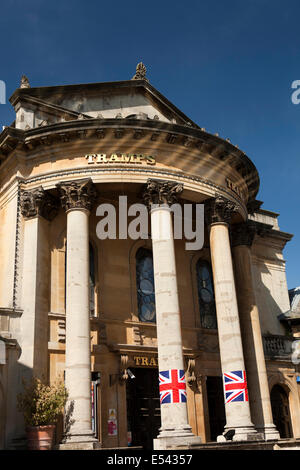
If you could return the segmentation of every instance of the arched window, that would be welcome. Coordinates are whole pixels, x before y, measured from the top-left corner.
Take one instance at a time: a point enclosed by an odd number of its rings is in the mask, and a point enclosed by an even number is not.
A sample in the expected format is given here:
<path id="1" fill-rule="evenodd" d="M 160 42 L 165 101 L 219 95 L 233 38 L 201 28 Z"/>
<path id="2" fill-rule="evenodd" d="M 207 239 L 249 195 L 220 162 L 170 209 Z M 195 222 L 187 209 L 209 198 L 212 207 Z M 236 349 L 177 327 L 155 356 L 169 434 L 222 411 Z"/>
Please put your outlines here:
<path id="1" fill-rule="evenodd" d="M 215 303 L 213 284 L 212 272 L 210 264 L 206 260 L 199 259 L 196 265 L 197 283 L 198 297 L 200 314 L 201 324 L 202 328 L 216 329 L 217 325 Z"/>
<path id="2" fill-rule="evenodd" d="M 139 248 L 136 254 L 136 277 L 137 289 L 138 311 L 140 321 L 149 322 L 156 322 L 155 297 L 154 280 L 153 263 L 153 259 L 151 251 L 144 248 Z"/>

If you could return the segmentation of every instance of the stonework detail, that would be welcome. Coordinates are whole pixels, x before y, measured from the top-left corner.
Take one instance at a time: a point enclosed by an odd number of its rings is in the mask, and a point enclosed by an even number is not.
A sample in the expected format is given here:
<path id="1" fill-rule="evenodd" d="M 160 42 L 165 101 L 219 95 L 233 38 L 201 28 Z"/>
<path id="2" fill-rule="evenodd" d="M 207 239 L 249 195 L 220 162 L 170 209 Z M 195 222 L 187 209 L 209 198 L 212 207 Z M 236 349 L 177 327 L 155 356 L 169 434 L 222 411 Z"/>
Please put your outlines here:
<path id="1" fill-rule="evenodd" d="M 141 62 L 137 64 L 136 68 L 136 72 L 132 79 L 133 80 L 144 80 L 148 81 L 148 79 L 146 77 L 146 69 L 145 65 Z"/>
<path id="2" fill-rule="evenodd" d="M 123 382 L 127 380 L 128 378 L 127 365 L 128 367 L 128 355 L 124 354 L 125 355 L 121 355 L 120 360 L 120 381 Z"/>
<path id="3" fill-rule="evenodd" d="M 92 206 L 95 201 L 97 196 L 97 192 L 93 183 L 91 179 L 86 179 L 82 180 L 63 182 L 56 184 L 60 194 L 61 203 L 64 210 L 67 211 L 74 209 L 84 209 L 90 211 Z"/>
<path id="4" fill-rule="evenodd" d="M 205 203 L 205 217 L 208 225 L 215 223 L 222 222 L 229 223 L 233 212 L 238 210 L 238 206 L 231 201 L 220 195 L 216 195 L 216 197 L 209 200 Z"/>
<path id="5" fill-rule="evenodd" d="M 196 362 L 195 364 L 195 359 L 188 359 L 187 374 L 187 384 L 192 388 L 194 388 L 196 384 L 197 381 L 195 373 L 195 368 Z"/>
<path id="6" fill-rule="evenodd" d="M 50 221 L 54 219 L 57 214 L 58 210 L 58 202 L 56 198 L 46 191 L 41 186 L 35 189 L 21 192 L 20 202 L 21 210 L 22 215 L 26 218 L 41 216 Z"/>
<path id="7" fill-rule="evenodd" d="M 183 190 L 183 184 L 175 182 L 161 180 L 149 179 L 143 192 L 142 196 L 145 204 L 149 207 L 154 204 L 160 205 L 165 204 L 171 205 L 177 202 L 179 197 Z"/>
<path id="8" fill-rule="evenodd" d="M 28 79 L 26 75 L 24 75 L 21 77 L 20 88 L 30 88 L 29 80 Z"/>

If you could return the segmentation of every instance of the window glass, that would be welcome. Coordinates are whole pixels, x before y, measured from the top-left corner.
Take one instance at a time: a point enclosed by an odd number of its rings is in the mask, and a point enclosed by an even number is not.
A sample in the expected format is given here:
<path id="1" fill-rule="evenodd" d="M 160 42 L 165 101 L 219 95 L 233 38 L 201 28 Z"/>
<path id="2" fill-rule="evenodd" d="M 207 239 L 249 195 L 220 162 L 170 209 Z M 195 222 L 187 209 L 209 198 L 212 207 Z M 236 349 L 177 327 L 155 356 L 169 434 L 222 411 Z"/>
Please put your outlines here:
<path id="1" fill-rule="evenodd" d="M 216 329 L 217 325 L 215 304 L 213 284 L 211 265 L 207 261 L 199 259 L 196 265 L 197 281 L 198 296 L 200 313 L 201 322 L 201 326 L 204 328 Z"/>
<path id="2" fill-rule="evenodd" d="M 136 279 L 137 285 L 138 307 L 139 317 L 140 321 L 149 322 L 156 322 L 155 297 L 154 280 L 153 263 L 153 259 L 151 251 L 143 248 L 141 248 L 137 251 L 136 258 Z"/>

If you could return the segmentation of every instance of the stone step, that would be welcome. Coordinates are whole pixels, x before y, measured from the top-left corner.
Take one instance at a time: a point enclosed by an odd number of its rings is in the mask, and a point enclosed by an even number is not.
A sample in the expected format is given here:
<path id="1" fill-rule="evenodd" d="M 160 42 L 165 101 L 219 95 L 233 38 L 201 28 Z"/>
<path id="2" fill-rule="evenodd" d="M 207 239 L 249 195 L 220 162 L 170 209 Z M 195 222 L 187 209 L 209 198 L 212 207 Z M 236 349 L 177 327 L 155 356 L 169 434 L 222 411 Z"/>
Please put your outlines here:
<path id="1" fill-rule="evenodd" d="M 189 449 L 194 450 L 259 450 L 300 450 L 300 439 L 278 439 L 280 440 L 260 441 L 262 440 L 254 441 L 236 441 L 218 442 L 213 442 L 205 443 L 194 446 L 189 446 Z"/>
<path id="2" fill-rule="evenodd" d="M 7 450 L 27 450 L 27 439 L 25 438 L 19 438 L 17 439 L 13 439 L 7 447 Z"/>

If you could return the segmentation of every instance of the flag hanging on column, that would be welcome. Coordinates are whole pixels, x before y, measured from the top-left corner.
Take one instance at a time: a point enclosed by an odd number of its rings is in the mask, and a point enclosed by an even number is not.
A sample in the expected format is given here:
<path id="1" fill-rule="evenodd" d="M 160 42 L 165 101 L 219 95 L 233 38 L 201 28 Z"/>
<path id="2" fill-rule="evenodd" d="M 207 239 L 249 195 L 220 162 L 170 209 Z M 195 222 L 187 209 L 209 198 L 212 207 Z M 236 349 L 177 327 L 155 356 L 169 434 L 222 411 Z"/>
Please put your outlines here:
<path id="1" fill-rule="evenodd" d="M 244 402 L 248 401 L 248 393 L 246 377 L 246 372 L 242 370 L 237 370 L 239 371 L 234 371 L 223 374 L 224 394 L 225 400 L 225 404 L 232 402 Z"/>
<path id="2" fill-rule="evenodd" d="M 159 380 L 160 400 L 161 404 L 174 403 L 182 403 L 186 402 L 186 390 L 185 375 L 184 370 L 171 369 L 166 371 L 159 371 Z"/>

